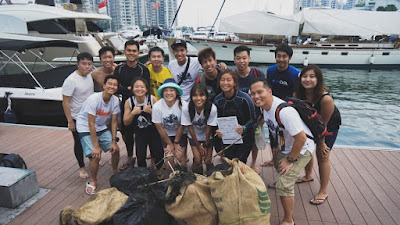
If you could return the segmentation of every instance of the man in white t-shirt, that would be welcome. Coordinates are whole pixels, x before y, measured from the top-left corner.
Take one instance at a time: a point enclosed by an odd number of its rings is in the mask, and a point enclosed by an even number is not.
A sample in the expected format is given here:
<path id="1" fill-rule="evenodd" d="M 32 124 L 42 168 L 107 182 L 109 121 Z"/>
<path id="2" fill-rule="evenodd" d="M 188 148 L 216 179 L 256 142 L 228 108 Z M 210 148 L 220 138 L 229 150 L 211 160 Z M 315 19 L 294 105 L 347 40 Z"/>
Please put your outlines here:
<path id="1" fill-rule="evenodd" d="M 276 185 L 277 194 L 280 198 L 284 211 L 284 218 L 280 225 L 290 225 L 294 224 L 293 218 L 294 204 L 295 200 L 294 193 L 294 185 L 297 178 L 301 172 L 310 160 L 315 149 L 315 145 L 313 140 L 307 137 L 307 135 L 312 137 L 312 133 L 301 119 L 297 111 L 292 107 L 286 107 L 281 109 L 279 113 L 279 117 L 284 128 L 279 127 L 275 117 L 275 113 L 278 106 L 284 101 L 272 95 L 272 91 L 267 82 L 264 78 L 256 78 L 250 86 L 251 97 L 255 105 L 263 109 L 264 120 L 267 124 L 274 140 L 271 140 L 271 143 L 276 143 L 281 146 L 270 146 L 274 149 L 282 149 L 274 154 L 274 165 L 279 174 L 277 178 Z"/>
<path id="2" fill-rule="evenodd" d="M 68 122 L 68 128 L 72 133 L 74 141 L 74 152 L 78 162 L 80 169 L 79 168 L 80 177 L 84 179 L 88 177 L 85 167 L 84 161 L 83 152 L 80 140 L 79 135 L 76 131 L 75 123 L 79 112 L 83 103 L 90 95 L 94 93 L 94 86 L 92 77 L 91 73 L 93 66 L 93 57 L 88 53 L 80 53 L 77 57 L 77 65 L 78 69 L 69 75 L 65 80 L 62 87 L 62 93 L 63 97 L 62 104 L 64 111 L 66 117 Z"/>
<path id="3" fill-rule="evenodd" d="M 90 159 L 90 181 L 86 185 L 86 193 L 92 195 L 96 193 L 95 191 L 97 182 L 97 174 L 102 151 L 106 152 L 109 151 L 112 155 L 112 165 L 113 173 L 118 172 L 119 154 L 119 148 L 116 142 L 118 115 L 120 111 L 119 103 L 119 99 L 114 95 L 118 89 L 118 80 L 112 75 L 107 75 L 104 80 L 103 91 L 91 95 L 85 102 L 78 115 L 76 127 L 80 137 L 84 153 L 84 155 Z M 111 133 L 107 126 L 107 122 L 111 117 Z"/>
<path id="4" fill-rule="evenodd" d="M 171 46 L 174 55 L 176 59 L 169 61 L 168 68 L 173 76 L 175 81 L 181 88 L 183 92 L 182 99 L 189 103 L 190 99 L 190 91 L 194 84 L 199 74 L 200 69 L 202 68 L 199 62 L 197 57 L 190 57 L 190 60 L 186 55 L 188 54 L 186 41 L 177 38 Z M 188 63 L 189 63 L 188 69 L 186 70 Z"/>

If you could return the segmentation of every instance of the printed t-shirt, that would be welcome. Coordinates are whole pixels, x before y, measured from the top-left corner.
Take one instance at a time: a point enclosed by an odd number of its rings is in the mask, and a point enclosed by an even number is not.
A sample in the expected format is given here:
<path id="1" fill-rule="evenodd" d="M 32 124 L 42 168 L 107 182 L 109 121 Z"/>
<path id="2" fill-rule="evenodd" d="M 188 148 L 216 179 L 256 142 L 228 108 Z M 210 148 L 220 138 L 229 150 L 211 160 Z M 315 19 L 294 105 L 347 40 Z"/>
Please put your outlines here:
<path id="1" fill-rule="evenodd" d="M 90 95 L 94 93 L 94 85 L 92 77 L 90 73 L 85 77 L 78 74 L 77 71 L 72 72 L 65 80 L 62 87 L 62 95 L 71 97 L 70 102 L 70 109 L 72 118 L 76 120 L 80 110 L 83 104 Z"/>
<path id="2" fill-rule="evenodd" d="M 274 65 L 267 68 L 267 79 L 271 87 L 272 93 L 275 96 L 281 99 L 286 99 L 287 97 L 291 97 L 293 96 L 294 88 L 297 82 L 298 76 L 299 78 L 300 71 L 294 67 L 290 65 L 289 65 L 288 69 L 287 69 L 283 71 L 279 71 L 277 65 Z"/>
<path id="3" fill-rule="evenodd" d="M 184 80 L 180 85 L 180 88 L 181 86 L 183 92 L 182 99 L 189 103 L 190 99 L 190 91 L 191 89 L 194 85 L 196 80 L 199 75 L 199 72 L 202 67 L 201 66 L 198 60 L 198 58 L 195 58 L 191 57 L 188 71 Z M 173 76 L 177 84 L 181 81 L 182 77 L 183 74 L 186 68 L 187 62 L 188 64 L 188 58 L 183 66 L 179 65 L 176 59 L 169 63 L 168 68 Z"/>
<path id="4" fill-rule="evenodd" d="M 120 112 L 119 101 L 118 97 L 113 95 L 108 103 L 105 103 L 102 96 L 102 92 L 98 92 L 93 94 L 86 100 L 81 109 L 78 116 L 77 121 L 76 127 L 78 132 L 82 133 L 83 132 L 90 132 L 89 128 L 88 119 L 88 114 L 95 116 L 95 128 L 97 132 L 107 129 L 107 121 L 111 116 Z"/>
<path id="5" fill-rule="evenodd" d="M 284 127 L 283 132 L 285 147 L 283 153 L 286 154 L 290 153 L 294 142 L 293 136 L 299 134 L 303 129 L 305 133 L 312 137 L 313 136 L 311 132 L 305 123 L 301 119 L 297 111 L 292 107 L 286 107 L 281 110 L 279 116 Z M 264 118 L 265 122 L 268 126 L 271 133 L 274 138 L 280 139 L 278 130 L 280 129 L 275 117 L 275 113 L 277 106 L 285 101 L 273 96 L 273 102 L 270 111 L 263 110 Z M 300 154 L 304 155 L 306 151 L 310 151 L 310 153 L 313 153 L 315 149 L 315 144 L 313 140 L 309 138 L 307 138 L 305 143 L 300 153 Z M 280 143 L 280 141 L 277 142 Z"/>
<path id="6" fill-rule="evenodd" d="M 181 108 L 179 106 L 179 100 L 176 100 L 173 106 L 172 107 L 168 107 L 166 103 L 164 98 L 162 98 L 153 105 L 152 114 L 152 122 L 156 124 L 157 123 L 161 123 L 168 136 L 176 136 L 176 134 L 177 130 L 181 124 L 181 116 L 182 112 Z M 186 102 L 182 100 L 182 105 L 181 107 L 184 108 L 187 104 Z"/>
<path id="7" fill-rule="evenodd" d="M 202 110 L 200 114 L 198 114 L 195 110 L 195 115 L 193 119 L 193 121 L 191 121 L 190 117 L 188 104 L 183 108 L 181 122 L 182 125 L 187 126 L 192 125 L 194 131 L 196 135 L 197 140 L 200 141 L 204 141 L 206 140 L 205 135 L 206 126 L 208 125 L 213 126 L 217 126 L 217 109 L 215 105 L 213 103 L 210 113 L 209 117 L 207 121 L 204 115 L 204 109 Z M 188 134 L 189 138 L 193 138 L 192 137 L 189 131 Z"/>

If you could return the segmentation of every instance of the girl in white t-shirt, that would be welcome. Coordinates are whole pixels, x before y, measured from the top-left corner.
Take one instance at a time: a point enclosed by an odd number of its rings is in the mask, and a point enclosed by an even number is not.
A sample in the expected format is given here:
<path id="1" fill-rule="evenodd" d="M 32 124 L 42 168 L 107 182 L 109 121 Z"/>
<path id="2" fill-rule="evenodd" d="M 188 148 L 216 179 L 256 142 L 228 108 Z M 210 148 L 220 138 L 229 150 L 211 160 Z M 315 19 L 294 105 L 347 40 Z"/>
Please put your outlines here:
<path id="1" fill-rule="evenodd" d="M 188 127 L 189 135 L 189 141 L 193 154 L 193 165 L 192 167 L 194 172 L 201 174 L 203 173 L 203 168 L 199 167 L 202 162 L 202 157 L 204 158 L 207 166 L 207 170 L 209 170 L 214 166 L 211 162 L 212 152 L 212 147 L 210 138 L 211 132 L 211 126 L 217 126 L 217 110 L 216 106 L 212 104 L 208 97 L 208 93 L 207 89 L 204 85 L 200 84 L 196 84 L 191 90 L 190 95 L 190 101 L 187 107 L 183 107 L 182 115 L 181 124 Z"/>
<path id="2" fill-rule="evenodd" d="M 147 167 L 146 160 L 147 147 L 149 147 L 152 158 L 156 161 L 158 175 L 162 175 L 160 169 L 162 165 L 160 162 L 163 158 L 163 152 L 160 135 L 152 122 L 152 117 L 151 119 L 153 105 L 157 102 L 157 98 L 154 96 L 149 94 L 149 84 L 143 77 L 138 77 L 133 80 L 131 85 L 133 94 L 133 96 L 129 97 L 125 102 L 125 107 L 123 121 L 125 126 L 133 126 L 135 133 L 135 138 L 136 154 L 139 167 Z"/>
<path id="3" fill-rule="evenodd" d="M 176 83 L 164 83 L 158 90 L 158 95 L 162 98 L 153 106 L 152 117 L 152 121 L 155 125 L 161 137 L 162 145 L 164 149 L 165 165 L 168 172 L 172 172 L 171 168 L 169 164 L 173 167 L 175 166 L 174 158 L 176 158 L 181 166 L 186 166 L 186 154 L 187 138 L 185 133 L 184 135 L 184 128 L 181 124 L 181 118 L 182 110 L 187 104 L 185 101 L 181 100 L 182 90 Z"/>

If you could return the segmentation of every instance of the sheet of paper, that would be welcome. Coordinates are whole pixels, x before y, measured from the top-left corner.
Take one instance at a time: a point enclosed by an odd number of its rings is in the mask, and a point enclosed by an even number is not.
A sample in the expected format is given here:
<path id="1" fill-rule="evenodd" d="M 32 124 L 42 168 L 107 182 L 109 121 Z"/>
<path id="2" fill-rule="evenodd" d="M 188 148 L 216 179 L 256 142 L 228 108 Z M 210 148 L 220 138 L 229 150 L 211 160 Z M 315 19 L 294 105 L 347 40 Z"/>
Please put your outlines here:
<path id="1" fill-rule="evenodd" d="M 222 138 L 223 144 L 231 144 L 241 137 L 241 135 L 235 131 L 238 126 L 238 122 L 237 117 L 233 116 L 229 116 L 231 117 L 225 117 L 217 118 L 218 127 L 219 129 L 222 133 Z M 240 144 L 244 143 L 242 139 L 241 139 L 234 144 Z"/>

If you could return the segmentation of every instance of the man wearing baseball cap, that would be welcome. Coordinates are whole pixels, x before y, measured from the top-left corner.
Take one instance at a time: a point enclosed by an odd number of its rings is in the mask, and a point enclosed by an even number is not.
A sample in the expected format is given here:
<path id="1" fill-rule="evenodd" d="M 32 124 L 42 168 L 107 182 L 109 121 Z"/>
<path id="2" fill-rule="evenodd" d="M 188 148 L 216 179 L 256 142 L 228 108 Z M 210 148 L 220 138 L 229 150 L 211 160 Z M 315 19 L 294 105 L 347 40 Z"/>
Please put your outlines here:
<path id="1" fill-rule="evenodd" d="M 199 75 L 199 71 L 201 68 L 201 66 L 197 58 L 198 57 L 187 57 L 187 44 L 185 40 L 180 39 L 176 39 L 171 46 L 175 59 L 169 62 L 168 68 L 172 74 L 174 78 L 176 83 L 182 88 L 183 92 L 182 99 L 189 103 L 190 100 L 190 91 L 196 80 Z"/>

